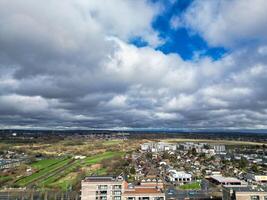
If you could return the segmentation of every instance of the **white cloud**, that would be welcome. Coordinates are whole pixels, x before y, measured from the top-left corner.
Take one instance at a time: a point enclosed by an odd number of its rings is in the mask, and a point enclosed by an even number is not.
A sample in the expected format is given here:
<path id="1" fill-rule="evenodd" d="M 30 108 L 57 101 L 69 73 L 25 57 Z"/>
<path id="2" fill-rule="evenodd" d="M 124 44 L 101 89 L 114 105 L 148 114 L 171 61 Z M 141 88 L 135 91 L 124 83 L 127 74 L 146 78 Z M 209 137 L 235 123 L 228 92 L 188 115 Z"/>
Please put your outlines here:
<path id="1" fill-rule="evenodd" d="M 171 111 L 188 110 L 193 110 L 194 108 L 195 103 L 195 99 L 193 95 L 187 95 L 181 94 L 177 97 L 172 98 L 168 103 L 167 102 L 166 108 Z"/>
<path id="2" fill-rule="evenodd" d="M 43 3 L 39 1 L 12 1 L 2 0 L 0 4 L 0 112 L 0 125 L 8 127 L 35 126 L 60 127 L 64 126 L 77 127 L 176 127 L 181 125 L 195 128 L 212 127 L 263 127 L 267 126 L 265 118 L 267 105 L 266 82 L 267 65 L 265 37 L 264 12 L 247 22 L 245 17 L 237 7 L 247 7 L 239 1 L 196 1 L 182 19 L 188 26 L 202 34 L 207 41 L 214 45 L 224 44 L 234 49 L 222 58 L 215 61 L 207 56 L 197 57 L 190 61 L 185 61 L 177 54 L 166 54 L 151 47 L 161 42 L 151 24 L 159 11 L 157 6 L 145 1 L 130 1 L 117 0 L 107 1 L 105 6 L 98 1 L 47 1 Z M 129 39 L 138 35 L 149 42 L 151 46 L 140 48 L 128 43 Z M 253 31 L 261 45 L 234 48 L 241 40 L 253 39 Z M 260 6 L 247 11 L 256 15 L 256 11 L 261 11 Z M 237 26 L 233 27 L 237 19 L 241 21 Z M 233 12 L 238 18 L 233 19 Z M 246 31 L 251 26 L 254 30 Z M 235 40 L 240 33 L 240 40 Z"/>
<path id="3" fill-rule="evenodd" d="M 213 1 L 205 0 L 195 0 L 186 12 L 183 17 L 183 21 L 188 27 L 197 32 L 201 35 L 207 40 L 210 45 L 217 46 L 233 47 L 234 46 L 243 44 L 251 41 L 256 42 L 267 42 L 267 11 L 266 13 L 267 5 L 267 1 L 263 0 L 257 0 L 253 1 L 249 0 L 234 0 L 230 1 L 220 0 Z"/>
<path id="4" fill-rule="evenodd" d="M 127 106 L 126 99 L 127 101 L 127 97 L 123 95 L 116 95 L 118 96 L 114 96 L 111 100 L 106 103 L 106 107 L 107 106 L 114 108 L 125 108 Z"/>

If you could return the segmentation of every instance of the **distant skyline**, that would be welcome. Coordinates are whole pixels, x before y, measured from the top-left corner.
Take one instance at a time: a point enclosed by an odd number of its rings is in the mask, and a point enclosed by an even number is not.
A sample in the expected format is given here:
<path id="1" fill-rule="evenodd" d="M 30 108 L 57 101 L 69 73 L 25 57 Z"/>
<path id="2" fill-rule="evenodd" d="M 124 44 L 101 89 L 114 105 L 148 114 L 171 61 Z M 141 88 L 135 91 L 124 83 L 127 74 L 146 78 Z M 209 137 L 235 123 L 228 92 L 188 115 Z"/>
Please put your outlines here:
<path id="1" fill-rule="evenodd" d="M 86 129 L 90 128 L 109 129 L 139 128 L 174 129 L 267 129 L 267 1 L 263 0 L 110 0 L 59 0 L 55 1 L 25 0 L 0 0 L 0 129 L 11 128 Z"/>

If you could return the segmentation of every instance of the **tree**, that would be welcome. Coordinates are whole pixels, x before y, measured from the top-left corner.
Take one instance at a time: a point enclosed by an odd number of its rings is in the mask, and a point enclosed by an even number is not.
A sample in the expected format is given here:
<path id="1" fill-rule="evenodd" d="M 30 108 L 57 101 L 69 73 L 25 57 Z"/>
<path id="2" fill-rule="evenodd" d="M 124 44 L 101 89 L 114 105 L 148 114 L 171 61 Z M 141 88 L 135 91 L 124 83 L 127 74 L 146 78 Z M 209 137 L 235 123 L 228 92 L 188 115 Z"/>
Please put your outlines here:
<path id="1" fill-rule="evenodd" d="M 152 153 L 150 152 L 149 151 L 146 155 L 147 160 L 148 159 L 152 159 Z"/>
<path id="2" fill-rule="evenodd" d="M 132 174 L 135 174 L 136 172 L 135 167 L 133 165 L 130 170 L 131 175 Z"/>
<path id="3" fill-rule="evenodd" d="M 196 148 L 192 148 L 192 155 L 194 156 L 198 155 L 197 154 Z"/>
<path id="4" fill-rule="evenodd" d="M 248 164 L 247 158 L 246 160 L 243 156 L 239 162 L 239 166 L 242 170 L 243 169 L 247 168 Z"/>
<path id="5" fill-rule="evenodd" d="M 252 171 L 256 173 L 260 172 L 259 171 L 258 166 L 255 164 L 253 164 L 251 168 Z"/>

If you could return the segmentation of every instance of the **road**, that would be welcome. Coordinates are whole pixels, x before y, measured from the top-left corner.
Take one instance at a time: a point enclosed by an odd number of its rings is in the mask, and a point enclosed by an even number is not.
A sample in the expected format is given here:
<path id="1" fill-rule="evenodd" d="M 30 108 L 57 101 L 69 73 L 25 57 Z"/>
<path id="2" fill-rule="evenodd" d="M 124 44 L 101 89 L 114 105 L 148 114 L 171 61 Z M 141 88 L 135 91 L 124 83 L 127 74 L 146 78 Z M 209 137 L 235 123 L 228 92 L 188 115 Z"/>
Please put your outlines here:
<path id="1" fill-rule="evenodd" d="M 170 185 L 168 187 L 166 191 L 166 199 L 172 199 L 181 200 L 186 198 L 195 199 L 209 199 L 211 196 L 211 192 L 214 192 L 214 189 L 211 188 L 208 181 L 204 180 L 206 181 L 202 181 L 201 186 L 202 189 L 200 190 L 177 190 L 174 186 Z"/>
<path id="2" fill-rule="evenodd" d="M 171 199 L 184 200 L 186 198 L 195 199 L 199 199 L 210 198 L 210 196 L 207 192 L 203 191 L 185 190 L 187 191 L 183 190 L 177 190 L 172 194 L 168 194 L 168 192 L 166 192 L 166 199 Z"/>

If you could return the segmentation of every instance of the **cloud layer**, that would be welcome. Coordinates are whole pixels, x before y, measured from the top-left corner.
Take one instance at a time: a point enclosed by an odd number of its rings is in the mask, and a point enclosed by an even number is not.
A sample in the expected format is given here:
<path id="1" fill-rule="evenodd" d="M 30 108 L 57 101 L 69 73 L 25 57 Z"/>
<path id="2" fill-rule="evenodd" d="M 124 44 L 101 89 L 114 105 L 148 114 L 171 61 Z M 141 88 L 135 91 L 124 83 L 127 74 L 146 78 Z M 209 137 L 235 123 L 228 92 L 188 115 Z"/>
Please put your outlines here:
<path id="1" fill-rule="evenodd" d="M 176 28 L 184 25 L 194 34 L 200 34 L 210 45 L 231 48 L 230 52 L 217 61 L 209 57 L 197 57 L 190 61 L 185 61 L 177 54 L 166 54 L 154 49 L 164 42 L 152 26 L 152 22 L 162 9 L 160 4 L 143 1 L 110 0 L 104 4 L 100 0 L 84 1 L 59 0 L 42 2 L 34 0 L 20 1 L 1 0 L 0 6 L 0 127 L 99 128 L 130 127 L 150 128 L 267 128 L 267 94 L 266 90 L 267 80 L 267 45 L 266 40 L 267 26 L 265 12 L 267 6 L 264 0 L 258 0 L 253 4 L 243 1 L 196 1 L 180 16 L 175 16 L 170 23 Z M 129 43 L 130 39 L 140 37 L 150 45 L 140 48 Z"/>

